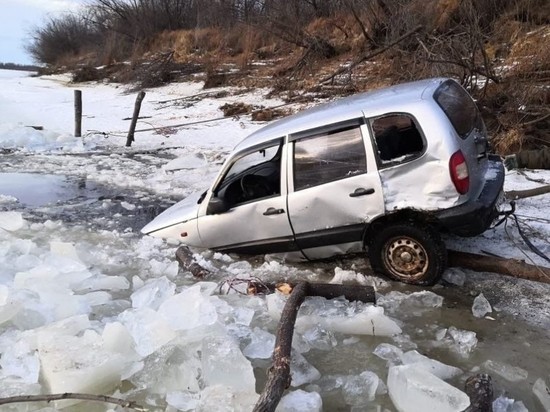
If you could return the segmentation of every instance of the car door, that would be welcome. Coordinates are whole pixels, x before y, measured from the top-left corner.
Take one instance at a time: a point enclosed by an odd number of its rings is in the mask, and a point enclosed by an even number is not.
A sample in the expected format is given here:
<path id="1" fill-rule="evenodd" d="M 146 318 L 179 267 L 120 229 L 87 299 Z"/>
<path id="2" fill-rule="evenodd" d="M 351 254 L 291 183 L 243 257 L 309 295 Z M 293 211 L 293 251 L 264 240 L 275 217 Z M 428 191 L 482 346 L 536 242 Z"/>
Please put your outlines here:
<path id="1" fill-rule="evenodd" d="M 288 160 L 289 178 L 288 211 L 297 244 L 308 258 L 321 258 L 336 254 L 349 252 L 362 247 L 362 235 L 367 222 L 384 213 L 384 202 L 381 183 L 377 169 L 368 130 L 364 122 L 364 118 L 360 118 L 290 136 Z"/>
<path id="2" fill-rule="evenodd" d="M 266 253 L 280 253 L 298 250 L 293 235 L 288 218 L 286 203 L 286 179 L 281 179 L 281 173 L 286 173 L 286 163 L 282 163 L 286 155 L 282 150 L 283 139 L 254 148 L 236 156 L 222 172 L 222 178 L 205 199 L 206 204 L 216 197 L 228 203 L 223 212 L 209 212 L 206 205 L 199 210 L 198 227 L 199 234 L 205 247 L 224 252 L 257 254 Z"/>

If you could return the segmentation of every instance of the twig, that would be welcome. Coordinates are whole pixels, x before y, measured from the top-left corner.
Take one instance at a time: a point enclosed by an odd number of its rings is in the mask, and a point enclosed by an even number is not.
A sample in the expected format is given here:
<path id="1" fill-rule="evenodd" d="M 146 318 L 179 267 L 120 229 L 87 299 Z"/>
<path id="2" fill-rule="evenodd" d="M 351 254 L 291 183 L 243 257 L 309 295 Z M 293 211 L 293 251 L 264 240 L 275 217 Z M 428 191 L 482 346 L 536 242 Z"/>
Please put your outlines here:
<path id="1" fill-rule="evenodd" d="M 173 125 L 154 127 L 143 129 L 135 130 L 135 133 L 143 132 L 156 131 L 163 128 L 179 128 L 194 125 L 207 123 L 217 121 L 232 119 L 235 117 L 228 117 L 222 116 L 224 117 L 220 117 L 209 119 L 196 121 L 192 122 L 184 123 Z M 261 111 L 265 110 L 269 110 L 291 105 L 295 103 L 286 103 L 265 108 L 258 109 L 251 111 L 245 114 L 252 114 Z"/>
<path id="2" fill-rule="evenodd" d="M 8 397 L 4 398 L 0 398 L 0 405 L 16 403 L 35 402 L 40 402 L 44 401 L 49 403 L 53 401 L 71 399 L 108 403 L 118 405 L 124 408 L 127 408 L 139 411 L 146 411 L 147 409 L 134 402 L 108 396 L 79 393 L 62 393 L 60 394 L 30 395 Z"/>
<path id="3" fill-rule="evenodd" d="M 353 62 L 348 66 L 340 69 L 336 71 L 331 75 L 321 79 L 320 84 L 325 83 L 333 80 L 337 76 L 344 73 L 352 70 L 358 65 L 365 61 L 370 59 L 380 54 L 393 47 L 402 41 L 421 30 L 424 26 L 420 25 L 410 31 L 406 33 L 397 39 L 383 47 L 371 53 L 362 56 L 357 60 Z"/>

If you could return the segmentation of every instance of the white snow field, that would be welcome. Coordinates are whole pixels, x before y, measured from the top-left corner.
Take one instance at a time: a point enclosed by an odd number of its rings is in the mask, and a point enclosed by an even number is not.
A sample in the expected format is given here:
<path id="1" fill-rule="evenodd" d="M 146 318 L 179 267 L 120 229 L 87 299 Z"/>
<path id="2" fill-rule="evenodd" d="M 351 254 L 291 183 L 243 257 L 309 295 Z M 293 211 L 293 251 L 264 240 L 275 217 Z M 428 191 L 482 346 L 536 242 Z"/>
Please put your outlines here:
<path id="1" fill-rule="evenodd" d="M 496 275 L 449 268 L 440 284 L 430 288 L 418 288 L 364 275 L 367 263 L 361 256 L 319 263 L 293 264 L 262 257 L 248 258 L 197 250 L 194 258 L 214 274 L 200 281 L 178 268 L 174 254 L 177 247 L 140 234 L 139 229 L 160 210 L 195 191 L 206 189 L 232 146 L 263 125 L 246 116 L 174 129 L 166 126 L 221 117 L 219 106 L 231 101 L 274 106 L 283 102 L 265 98 L 268 90 L 219 89 L 224 97 L 206 97 L 200 100 L 159 102 L 203 92 L 201 82 L 175 84 L 147 91 L 137 129 L 157 129 L 137 134 L 132 148 L 123 147 L 135 96 L 119 85 L 94 83 L 71 85 L 67 76 L 31 77 L 24 72 L 0 71 L 0 397 L 70 392 L 110 395 L 137 402 L 150 411 L 251 411 L 265 382 L 279 317 L 286 298 L 282 295 L 248 296 L 236 292 L 246 279 L 328 281 L 375 285 L 379 297 L 377 306 L 336 299 L 308 298 L 299 311 L 293 343 L 292 383 L 277 411 L 461 411 L 470 403 L 463 391 L 465 380 L 474 373 L 491 373 L 495 392 L 494 411 L 548 411 L 550 375 L 550 286 Z M 474 239 L 445 238 L 449 248 L 488 253 L 544 264 L 522 241 L 514 223 L 508 222 Z M 517 215 L 529 239 L 550 256 L 550 194 L 517 201 Z M 91 402 L 61 401 L 53 403 L 15 404 L 0 407 L 1 411 L 96 411 L 119 410 L 113 405 Z M 550 184 L 550 171 L 507 172 L 506 190 Z M 83 138 L 73 138 L 73 88 L 83 90 Z M 222 283 L 233 278 L 232 289 Z"/>

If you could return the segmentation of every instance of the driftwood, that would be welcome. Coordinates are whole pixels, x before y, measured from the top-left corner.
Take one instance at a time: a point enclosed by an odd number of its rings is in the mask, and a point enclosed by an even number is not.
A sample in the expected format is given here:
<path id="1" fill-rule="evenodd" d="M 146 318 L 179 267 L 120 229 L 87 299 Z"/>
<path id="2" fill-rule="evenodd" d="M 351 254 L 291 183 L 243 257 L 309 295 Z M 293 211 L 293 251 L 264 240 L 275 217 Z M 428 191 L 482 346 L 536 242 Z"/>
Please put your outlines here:
<path id="1" fill-rule="evenodd" d="M 118 405 L 124 408 L 128 408 L 140 411 L 145 411 L 146 409 L 132 401 L 128 401 L 123 399 L 108 396 L 78 393 L 63 393 L 59 394 L 51 394 L 37 395 L 17 396 L 0 398 L 0 405 L 31 402 L 49 402 L 70 399 L 90 401 L 108 403 Z"/>
<path id="2" fill-rule="evenodd" d="M 272 361 L 272 365 L 268 372 L 268 378 L 260 397 L 252 412 L 271 412 L 275 410 L 284 392 L 290 385 L 291 380 L 290 373 L 291 351 L 292 340 L 297 313 L 306 296 L 323 296 L 329 298 L 343 295 L 350 300 L 359 300 L 363 302 L 374 302 L 374 288 L 366 286 L 352 286 L 348 288 L 344 285 L 316 284 L 305 282 L 300 282 L 293 286 L 287 284 L 279 285 L 278 289 L 287 286 L 292 287 L 290 295 L 283 309 L 278 327 Z M 350 294 L 340 293 L 344 290 Z"/>
<path id="3" fill-rule="evenodd" d="M 275 410 L 284 392 L 290 385 L 291 380 L 290 375 L 291 349 L 294 327 L 298 311 L 308 292 L 308 284 L 305 282 L 300 282 L 292 291 L 283 309 L 276 336 L 275 346 L 272 358 L 273 362 L 268 374 L 268 378 L 260 397 L 255 406 L 252 412 L 271 412 Z"/>
<path id="4" fill-rule="evenodd" d="M 448 255 L 449 266 L 456 266 L 469 269 L 480 272 L 491 272 L 529 280 L 546 283 L 550 283 L 550 268 L 542 267 L 528 264 L 523 261 L 515 259 L 481 255 L 464 252 L 453 251 L 449 250 Z"/>
<path id="5" fill-rule="evenodd" d="M 369 286 L 333 284 L 323 283 L 308 283 L 308 296 L 319 296 L 328 299 L 332 299 L 343 295 L 348 301 L 358 301 L 366 303 L 376 303 L 375 289 Z M 285 294 L 290 294 L 298 284 L 290 282 L 278 283 L 276 284 L 251 281 L 249 283 L 247 292 L 252 295 L 273 293 L 277 290 Z"/>
<path id="6" fill-rule="evenodd" d="M 177 249 L 176 254 L 176 259 L 182 268 L 186 270 L 190 271 L 193 276 L 199 278 L 203 278 L 209 275 L 211 272 L 204 268 L 194 261 L 193 254 L 187 247 L 182 246 Z"/>
<path id="7" fill-rule="evenodd" d="M 506 197 L 509 199 L 514 200 L 526 198 L 540 195 L 550 193 L 550 185 L 546 185 L 531 189 L 523 190 L 519 190 L 515 191 L 515 190 L 505 192 Z"/>
<path id="8" fill-rule="evenodd" d="M 487 374 L 478 374 L 468 378 L 465 383 L 465 391 L 470 399 L 470 405 L 465 412 L 492 412 L 493 393 L 492 380 L 491 376 Z"/>

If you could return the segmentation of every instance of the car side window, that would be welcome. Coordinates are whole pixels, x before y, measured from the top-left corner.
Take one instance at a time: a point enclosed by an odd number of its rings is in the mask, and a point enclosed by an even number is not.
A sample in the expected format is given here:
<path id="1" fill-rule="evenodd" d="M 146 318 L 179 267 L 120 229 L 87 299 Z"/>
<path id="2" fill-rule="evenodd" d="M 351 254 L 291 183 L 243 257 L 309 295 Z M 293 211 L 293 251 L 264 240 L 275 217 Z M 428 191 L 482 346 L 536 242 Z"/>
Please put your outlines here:
<path id="1" fill-rule="evenodd" d="M 354 125 L 328 132 L 317 134 L 294 141 L 294 191 L 315 186 L 367 172 L 366 155 L 361 132 L 359 126 Z"/>
<path id="2" fill-rule="evenodd" d="M 412 116 L 405 114 L 391 114 L 370 120 L 370 123 L 374 136 L 378 152 L 378 156 L 383 164 L 390 163 L 398 163 L 414 159 L 419 156 L 424 152 L 425 146 L 423 137 Z"/>
<path id="3" fill-rule="evenodd" d="M 215 191 L 216 196 L 224 198 L 229 207 L 267 197 L 275 196 L 280 194 L 281 152 L 281 142 L 275 145 L 255 150 L 246 154 L 235 161 L 229 169 Z"/>

